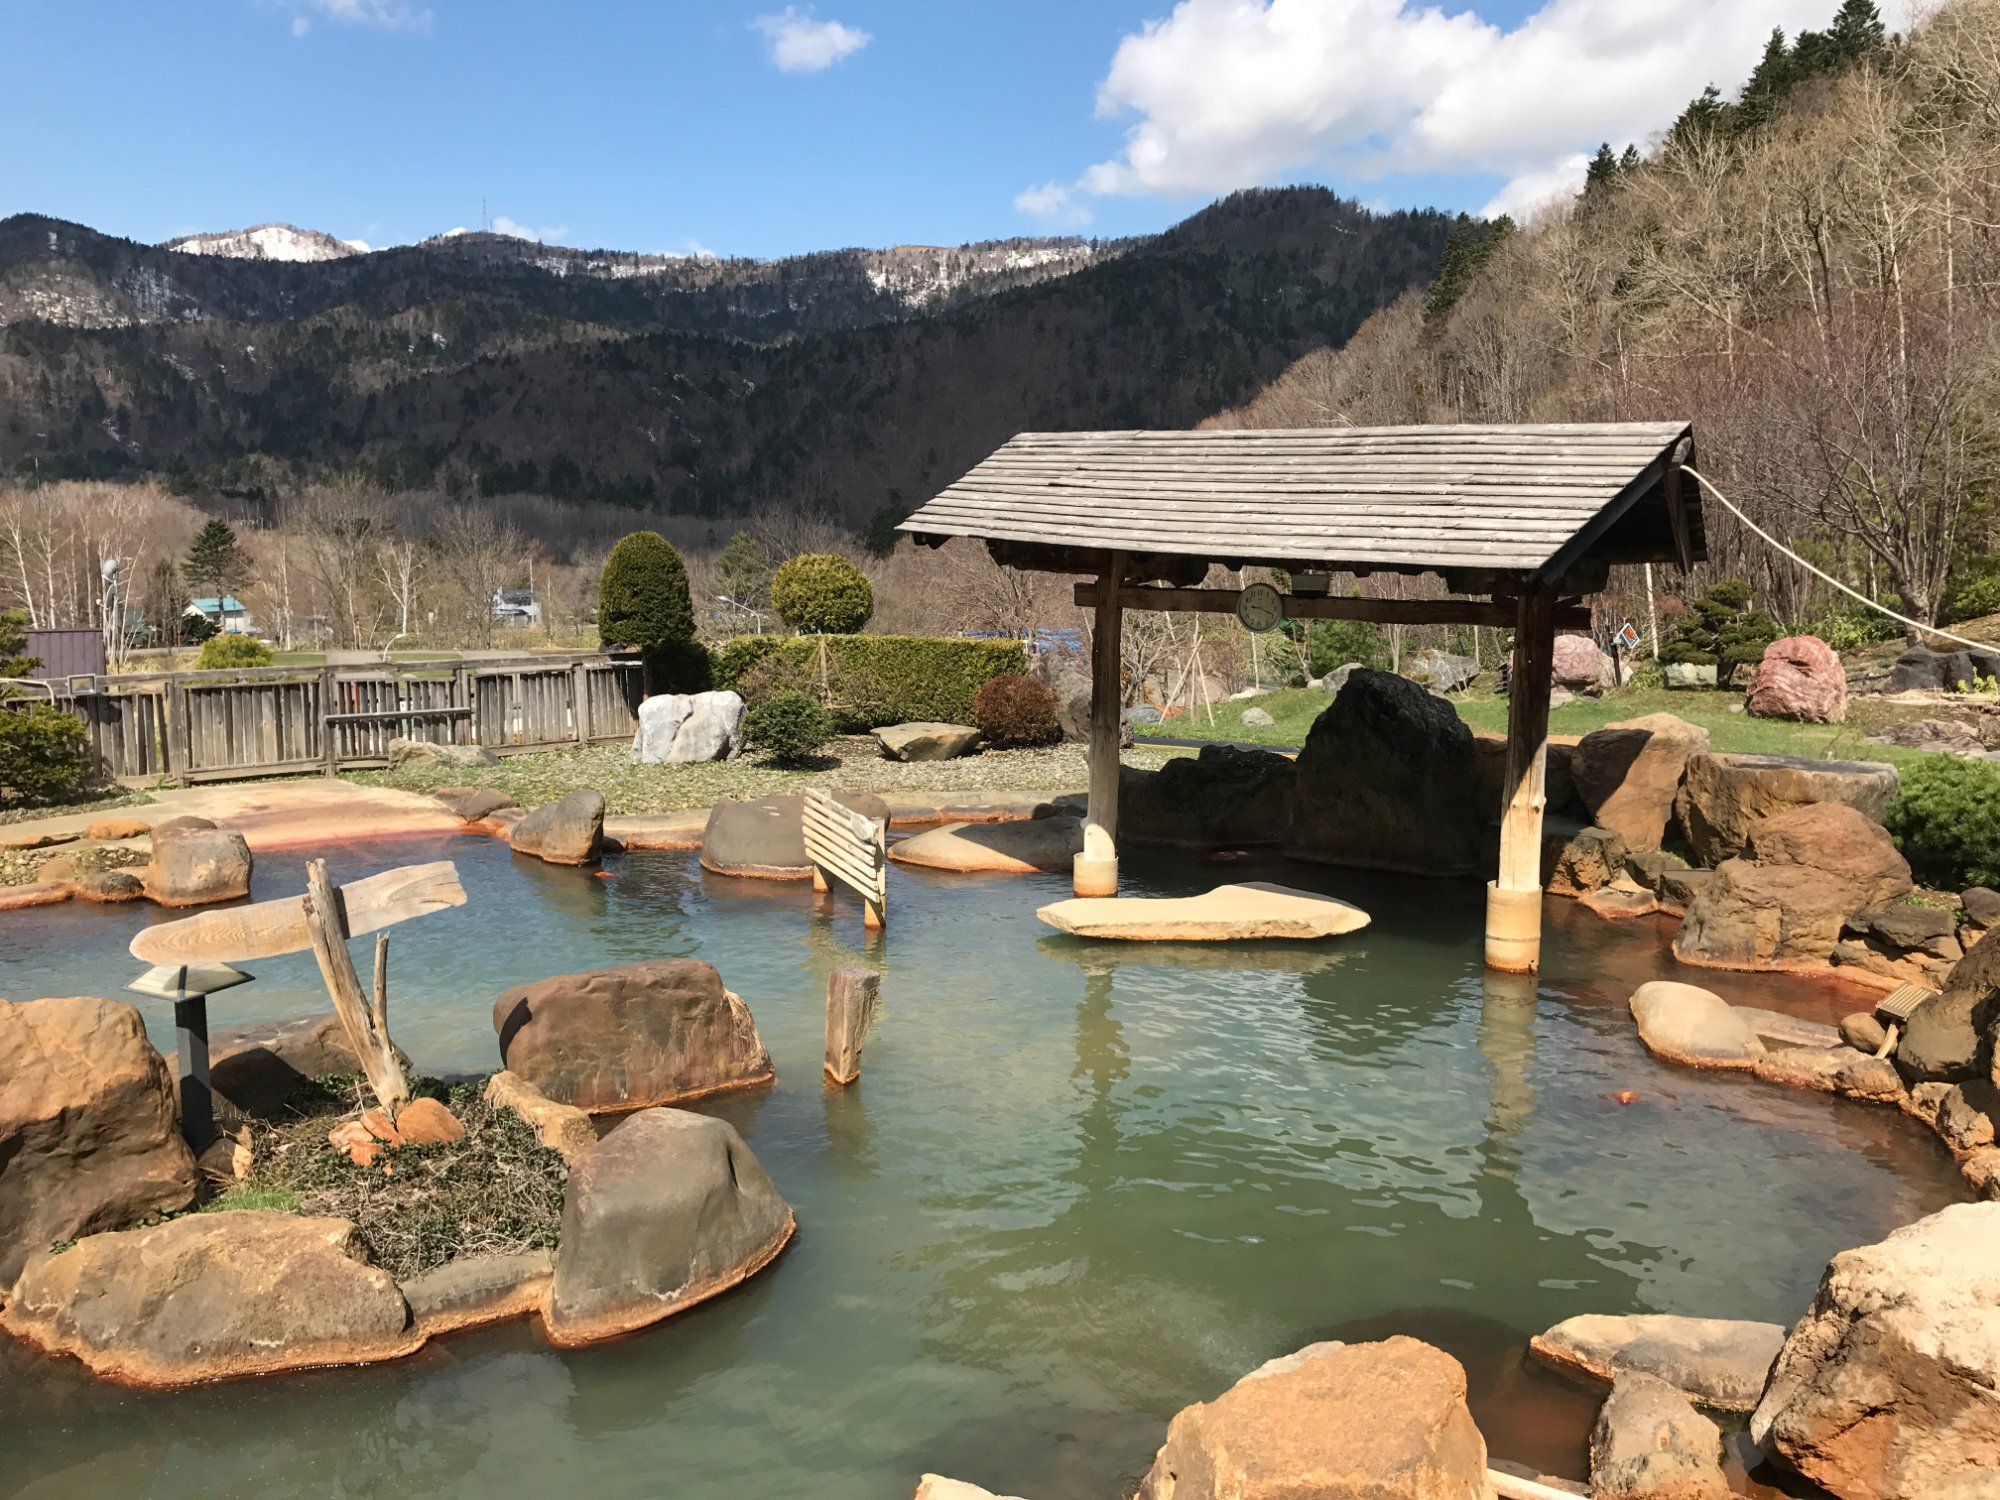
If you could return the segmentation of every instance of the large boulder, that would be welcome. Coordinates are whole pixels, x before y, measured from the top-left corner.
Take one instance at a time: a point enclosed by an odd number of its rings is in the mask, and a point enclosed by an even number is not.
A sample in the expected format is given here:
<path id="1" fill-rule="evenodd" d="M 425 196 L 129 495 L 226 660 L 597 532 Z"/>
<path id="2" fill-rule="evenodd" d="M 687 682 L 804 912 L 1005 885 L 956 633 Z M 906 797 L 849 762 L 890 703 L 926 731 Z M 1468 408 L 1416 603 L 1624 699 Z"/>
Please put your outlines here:
<path id="1" fill-rule="evenodd" d="M 387 1272 L 368 1264 L 352 1222 L 258 1210 L 193 1214 L 143 1229 L 93 1235 L 58 1253 L 42 1252 L 28 1263 L 0 1320 L 0 1327 L 48 1352 L 72 1354 L 96 1375 L 135 1385 L 168 1386 L 312 1367 L 362 1363 L 405 1355 L 423 1343 L 397 1284 Z"/>
<path id="2" fill-rule="evenodd" d="M 581 865 L 595 862 L 601 856 L 605 802 L 601 792 L 581 788 L 533 810 L 513 824 L 508 838 L 515 852 L 531 855 L 554 864 Z"/>
<path id="3" fill-rule="evenodd" d="M 2000 1021 L 2000 932 L 2000 928 L 1980 939 L 1952 969 L 1939 996 L 1920 1005 L 1912 1015 L 1893 1055 L 1899 1072 L 1911 1082 L 1957 1082 L 1982 1075 L 1993 1065 L 1994 1033 Z"/>
<path id="4" fill-rule="evenodd" d="M 1709 732 L 1668 713 L 1657 713 L 1612 724 L 1582 736 L 1570 756 L 1571 776 L 1578 796 L 1595 824 L 1618 833 L 1629 850 L 1657 849 L 1672 819 L 1674 803 L 1690 758 L 1709 751 Z"/>
<path id="5" fill-rule="evenodd" d="M 1612 686 L 1614 675 L 1611 659 L 1588 637 L 1571 634 L 1557 635 L 1553 642 L 1552 679 L 1554 685 L 1576 692 L 1596 694 Z"/>
<path id="6" fill-rule="evenodd" d="M 1371 1344 L 1318 1343 L 1262 1365 L 1214 1400 L 1184 1408 L 1172 1419 L 1165 1442 L 1140 1487 L 1137 1500 L 1471 1500 L 1487 1497 L 1486 1448 L 1467 1406 L 1464 1370 L 1451 1356 L 1414 1339 L 1399 1336 Z"/>
<path id="7" fill-rule="evenodd" d="M 1654 1054 L 1674 1063 L 1701 1068 L 1749 1071 L 1766 1050 L 1751 1024 L 1718 996 L 1700 987 L 1669 981 L 1654 981 L 1641 985 L 1628 1000 L 1643 1044 Z"/>
<path id="8" fill-rule="evenodd" d="M 561 1231 L 545 1323 L 550 1341 L 565 1347 L 611 1338 L 649 1325 L 746 1280 L 776 1257 L 795 1231 L 794 1215 L 738 1133 L 725 1121 L 674 1109 L 647 1109 L 624 1120 L 569 1166 Z"/>
<path id="9" fill-rule="evenodd" d="M 392 738 L 387 746 L 388 768 L 394 770 L 416 767 L 450 767 L 467 768 L 496 766 L 500 760 L 490 749 L 481 745 L 442 743 L 404 738 Z"/>
<path id="10" fill-rule="evenodd" d="M 1745 709 L 1754 716 L 1822 723 L 1844 723 L 1848 707 L 1848 685 L 1840 657 L 1823 641 L 1809 634 L 1782 638 L 1767 647 L 1746 691 Z"/>
<path id="11" fill-rule="evenodd" d="M 1900 897 L 1913 887 L 1909 867 L 1883 828 L 1849 806 L 1828 802 L 1796 807 L 1763 819 L 1751 832 L 1747 858 L 1727 859 L 1696 895 L 1674 940 L 1674 954 L 1686 963 L 1735 968 L 1817 968 L 1830 962 L 1847 921 L 1856 913 Z"/>
<path id="12" fill-rule="evenodd" d="M 213 828 L 173 828 L 164 824 L 154 830 L 149 861 L 142 876 L 147 896 L 157 904 L 176 907 L 207 904 L 243 898 L 249 894 L 254 858 L 242 834 Z"/>
<path id="13" fill-rule="evenodd" d="M 216 1095 L 244 1115 L 273 1116 L 281 1113 L 308 1080 L 361 1073 L 363 1064 L 338 1016 L 330 1011 L 319 1015 L 232 1027 L 213 1033 L 210 1041 L 211 1087 Z M 409 1060 L 397 1053 L 406 1071 Z"/>
<path id="14" fill-rule="evenodd" d="M 994 823 L 953 823 L 934 828 L 889 846 L 888 858 L 901 864 L 956 873 L 1071 873 L 1075 857 L 1083 851 L 1083 819 L 1072 814 L 1059 814 L 1044 818 Z"/>
<path id="15" fill-rule="evenodd" d="M 133 1223 L 158 1210 L 186 1207 L 198 1182 L 194 1160 L 179 1134 L 168 1067 L 148 1041 L 138 1010 L 119 1002 L 85 997 L 0 1004 L 0 1297 L 32 1253 L 66 1240 Z"/>
<path id="16" fill-rule="evenodd" d="M 722 1091 L 771 1081 L 772 1063 L 744 1001 L 724 987 L 715 966 L 697 959 L 660 959 L 553 977 L 508 989 L 493 1005 L 493 1020 L 505 1069 L 530 1083 L 546 1098 L 593 1112 L 621 1111 L 687 1100 Z"/>
<path id="17" fill-rule="evenodd" d="M 700 864 L 716 874 L 783 879 L 806 879 L 812 875 L 804 844 L 802 795 L 782 794 L 746 800 L 724 800 L 713 804 L 702 837 Z M 885 824 L 891 814 L 884 799 L 868 793 L 833 792 L 833 800 L 843 807 Z"/>
<path id="18" fill-rule="evenodd" d="M 1830 1262 L 1812 1304 L 1790 1333 L 1751 1422 L 1752 1437 L 1796 1469 L 1837 1495 L 1897 1500 L 1943 1500 L 1992 1496 L 2000 1469 L 2000 1235 L 2000 1203 L 1958 1204 L 1896 1231 L 1881 1242 L 1842 1252 Z"/>
<path id="19" fill-rule="evenodd" d="M 1417 683 L 1442 693 L 1460 692 L 1471 684 L 1480 674 L 1480 665 L 1474 658 L 1458 655 L 1433 647 L 1415 653 L 1403 662 L 1402 675 Z"/>
<path id="20" fill-rule="evenodd" d="M 1899 786 L 1895 767 L 1886 764 L 1733 753 L 1696 753 L 1689 758 L 1675 810 L 1693 849 L 1704 863 L 1714 864 L 1743 852 L 1755 825 L 1774 813 L 1817 803 L 1838 803 L 1852 808 L 1880 824 Z"/>
<path id="21" fill-rule="evenodd" d="M 1755 1407 L 1788 1331 L 1782 1325 L 1662 1314 L 1585 1315 L 1569 1318 L 1530 1340 L 1530 1353 L 1543 1361 L 1609 1383 L 1628 1373 L 1643 1373 L 1660 1379 L 1691 1400 L 1711 1409 L 1747 1412 Z"/>
<path id="22" fill-rule="evenodd" d="M 662 693 L 642 699 L 636 712 L 637 726 L 630 751 L 630 758 L 637 763 L 662 763 L 669 760 L 677 734 L 693 710 L 693 694 Z"/>
<path id="23" fill-rule="evenodd" d="M 954 759 L 969 754 L 978 744 L 981 732 L 975 727 L 930 721 L 915 721 L 876 728 L 872 734 L 887 759 L 908 762 L 930 762 Z"/>
<path id="24" fill-rule="evenodd" d="M 1644 1373 L 1620 1374 L 1600 1411 L 1589 1445 L 1592 1500 L 1729 1500 L 1732 1492 L 1720 1466 L 1722 1447 L 1720 1428 L 1696 1411 L 1683 1394 L 1663 1380 Z"/>
<path id="25" fill-rule="evenodd" d="M 689 712 L 679 727 L 663 760 L 669 763 L 692 763 L 724 760 L 740 754 L 744 745 L 742 723 L 746 710 L 745 701 L 733 690 L 715 690 L 692 695 Z"/>
<path id="26" fill-rule="evenodd" d="M 1479 799 L 1478 755 L 1471 732 L 1448 703 L 1394 674 L 1360 669 L 1352 674 L 1330 707 L 1315 721 L 1297 761 L 1297 808 L 1288 852 L 1307 860 L 1432 875 L 1468 875 L 1482 868 L 1484 826 L 1492 813 Z"/>
<path id="27" fill-rule="evenodd" d="M 2000 678 L 2000 649 L 1968 650 L 1946 653 L 1915 645 L 1898 656 L 1887 686 L 1890 692 L 1923 691 L 1969 691 L 1978 677 Z"/>
<path id="28" fill-rule="evenodd" d="M 1127 767 L 1121 774 L 1119 830 L 1120 841 L 1206 850 L 1280 844 L 1291 834 L 1298 769 L 1289 758 L 1274 751 L 1209 744 L 1197 756 L 1172 758 L 1154 772 Z"/>

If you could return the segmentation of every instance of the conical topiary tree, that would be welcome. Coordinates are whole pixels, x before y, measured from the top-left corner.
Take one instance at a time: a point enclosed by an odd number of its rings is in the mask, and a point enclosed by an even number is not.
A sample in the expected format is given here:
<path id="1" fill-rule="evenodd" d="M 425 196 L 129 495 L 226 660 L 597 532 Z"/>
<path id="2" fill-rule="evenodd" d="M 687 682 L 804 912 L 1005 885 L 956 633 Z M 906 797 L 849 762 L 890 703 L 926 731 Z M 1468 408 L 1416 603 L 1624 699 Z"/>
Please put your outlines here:
<path id="1" fill-rule="evenodd" d="M 599 636 L 605 648 L 637 649 L 645 660 L 648 691 L 695 691 L 707 688 L 706 655 L 694 641 L 694 619 L 685 566 L 678 551 L 655 531 L 641 531 L 624 536 L 611 551 L 600 579 Z"/>

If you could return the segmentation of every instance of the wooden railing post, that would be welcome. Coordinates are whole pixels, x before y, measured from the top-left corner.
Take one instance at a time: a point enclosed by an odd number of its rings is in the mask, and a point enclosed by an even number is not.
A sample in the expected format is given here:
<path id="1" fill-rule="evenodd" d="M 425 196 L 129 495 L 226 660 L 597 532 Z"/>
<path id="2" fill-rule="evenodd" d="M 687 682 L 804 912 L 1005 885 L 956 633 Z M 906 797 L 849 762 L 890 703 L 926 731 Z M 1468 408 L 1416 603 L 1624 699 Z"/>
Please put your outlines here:
<path id="1" fill-rule="evenodd" d="M 321 740 L 320 748 L 323 774 L 330 777 L 336 774 L 338 766 L 337 726 L 332 717 L 339 712 L 337 669 L 328 665 L 319 673 L 319 720 Z"/>
<path id="2" fill-rule="evenodd" d="M 1509 685 L 1508 737 L 1497 879 L 1488 888 L 1485 960 L 1490 968 L 1530 974 L 1539 970 L 1542 889 L 1541 848 L 1544 809 L 1548 723 L 1553 668 L 1554 592 L 1546 587 L 1530 587 L 1519 599 Z"/>

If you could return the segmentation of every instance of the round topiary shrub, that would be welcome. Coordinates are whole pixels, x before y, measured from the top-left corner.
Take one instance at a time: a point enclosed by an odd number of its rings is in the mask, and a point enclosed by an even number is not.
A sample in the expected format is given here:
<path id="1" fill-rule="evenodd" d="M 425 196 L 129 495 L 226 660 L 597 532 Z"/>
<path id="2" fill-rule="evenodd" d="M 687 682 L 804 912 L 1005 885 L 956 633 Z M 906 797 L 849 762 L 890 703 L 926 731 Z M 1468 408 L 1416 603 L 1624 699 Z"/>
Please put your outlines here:
<path id="1" fill-rule="evenodd" d="M 1030 747 L 1052 744 L 1062 738 L 1058 700 L 1051 689 L 1036 678 L 1009 673 L 993 676 L 978 688 L 973 704 L 975 720 L 988 744 L 1000 748 Z"/>
<path id="2" fill-rule="evenodd" d="M 632 532 L 617 543 L 607 559 L 600 582 L 599 629 L 603 647 L 636 649 L 645 657 L 649 691 L 698 691 L 708 688 L 708 655 L 695 644 L 695 624 L 685 566 L 679 552 L 655 531 Z"/>
<path id="3" fill-rule="evenodd" d="M 63 801 L 81 793 L 94 778 L 96 766 L 82 720 L 70 713 L 46 703 L 0 708 L 0 805 L 17 803 L 33 805 Z"/>
<path id="4" fill-rule="evenodd" d="M 2000 764 L 1945 755 L 1930 755 L 1900 769 L 1900 787 L 1883 820 L 1919 881 L 1936 889 L 1955 890 L 1977 885 L 2000 886 Z"/>
<path id="5" fill-rule="evenodd" d="M 826 709 L 805 693 L 789 686 L 774 689 L 746 711 L 741 725 L 747 742 L 781 764 L 797 764 L 816 754 L 834 735 L 834 723 Z"/>
<path id="6" fill-rule="evenodd" d="M 268 666 L 272 663 L 274 654 L 267 644 L 253 637 L 239 634 L 222 634 L 211 637 L 202 644 L 198 659 L 198 669 L 254 668 Z"/>
<path id="7" fill-rule="evenodd" d="M 851 634 L 860 631 L 872 614 L 873 588 L 865 574 L 847 559 L 831 554 L 802 554 L 787 561 L 778 569 L 771 582 L 771 601 L 787 624 L 801 632 L 828 634 Z"/>

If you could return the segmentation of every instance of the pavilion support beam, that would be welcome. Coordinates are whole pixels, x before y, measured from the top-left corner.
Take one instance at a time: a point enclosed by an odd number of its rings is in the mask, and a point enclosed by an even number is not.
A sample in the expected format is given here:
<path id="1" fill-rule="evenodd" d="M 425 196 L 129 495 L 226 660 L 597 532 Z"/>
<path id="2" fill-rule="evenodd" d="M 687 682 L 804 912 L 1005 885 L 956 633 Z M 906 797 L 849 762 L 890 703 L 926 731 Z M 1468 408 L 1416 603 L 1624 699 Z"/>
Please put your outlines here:
<path id="1" fill-rule="evenodd" d="M 1552 682 L 1555 598 L 1548 588 L 1531 587 L 1519 598 L 1509 686 L 1509 716 L 1498 874 L 1488 891 L 1485 961 L 1489 968 L 1531 974 L 1539 970 L 1542 902 L 1541 849 L 1545 804 L 1548 721 Z"/>
<path id="2" fill-rule="evenodd" d="M 1115 896 L 1119 884 L 1116 844 L 1122 724 L 1122 605 L 1120 595 L 1127 559 L 1122 551 L 1109 552 L 1095 592 L 1092 649 L 1092 687 L 1088 764 L 1089 780 L 1083 851 L 1073 861 L 1073 891 L 1079 897 Z"/>

